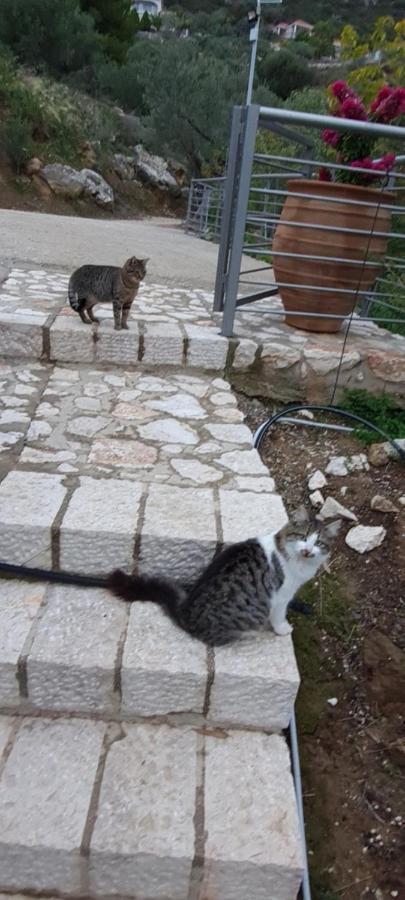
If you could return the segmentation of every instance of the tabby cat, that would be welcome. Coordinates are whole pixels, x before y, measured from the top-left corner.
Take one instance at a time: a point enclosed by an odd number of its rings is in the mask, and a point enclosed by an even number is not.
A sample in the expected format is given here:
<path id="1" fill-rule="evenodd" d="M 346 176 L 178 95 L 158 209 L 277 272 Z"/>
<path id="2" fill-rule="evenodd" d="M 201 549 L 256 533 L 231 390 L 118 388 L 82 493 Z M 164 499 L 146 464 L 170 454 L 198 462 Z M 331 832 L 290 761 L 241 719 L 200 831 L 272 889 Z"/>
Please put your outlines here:
<path id="1" fill-rule="evenodd" d="M 99 265 L 85 265 L 75 270 L 70 278 L 68 288 L 68 296 L 71 307 L 78 313 L 85 324 L 99 323 L 93 312 L 93 306 L 98 303 L 113 303 L 114 325 L 115 330 L 128 329 L 128 319 L 131 307 L 140 285 L 146 274 L 146 265 L 149 259 L 139 259 L 132 257 L 126 261 L 122 267 Z"/>
<path id="2" fill-rule="evenodd" d="M 231 546 L 217 556 L 188 590 L 160 578 L 137 576 L 130 576 L 119 570 L 112 573 L 108 580 L 108 586 L 116 595 L 127 601 L 150 601 L 160 605 L 177 625 L 192 636 L 212 646 L 226 645 L 239 639 L 243 634 L 268 627 L 269 622 L 277 635 L 288 635 L 293 631 L 286 618 L 287 609 L 298 589 L 315 575 L 327 560 L 328 554 L 318 544 L 318 534 L 314 533 L 304 540 L 288 539 L 284 530 L 280 533 L 272 533 L 256 539 L 249 539 Z"/>

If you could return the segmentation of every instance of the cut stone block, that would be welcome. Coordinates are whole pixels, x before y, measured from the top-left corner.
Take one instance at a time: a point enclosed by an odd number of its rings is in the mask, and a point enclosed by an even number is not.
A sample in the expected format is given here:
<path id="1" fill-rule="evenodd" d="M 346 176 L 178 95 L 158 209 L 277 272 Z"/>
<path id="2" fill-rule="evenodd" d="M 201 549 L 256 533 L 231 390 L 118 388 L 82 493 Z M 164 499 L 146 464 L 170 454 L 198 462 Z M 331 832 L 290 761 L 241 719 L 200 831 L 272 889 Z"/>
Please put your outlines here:
<path id="1" fill-rule="evenodd" d="M 178 325 L 167 323 L 148 323 L 146 326 L 146 332 L 144 336 L 144 351 L 142 359 L 143 363 L 154 365 L 172 365 L 181 366 L 183 359 L 183 345 L 184 341 L 182 333 Z"/>
<path id="2" fill-rule="evenodd" d="M 41 317 L 35 316 L 15 316 L 3 314 L 0 318 L 0 356 L 16 358 L 20 357 L 29 358 L 40 358 L 42 354 L 43 342 L 42 326 L 46 320 L 45 316 Z"/>
<path id="3" fill-rule="evenodd" d="M 172 623 L 160 608 L 153 604 L 145 604 L 135 603 L 131 608 L 130 619 L 123 659 L 121 680 L 122 688 L 122 713 L 128 716 L 152 716 L 178 712 L 190 712 L 203 713 L 207 677 L 206 650 L 202 643 L 191 638 Z"/>
<path id="4" fill-rule="evenodd" d="M 97 339 L 96 343 L 95 358 L 97 363 L 110 363 L 122 366 L 127 365 L 135 365 L 138 359 L 139 345 L 139 330 L 137 324 L 132 321 L 129 322 L 129 330 L 115 331 L 112 320 L 103 320 L 98 328 L 96 333 Z"/>
<path id="5" fill-rule="evenodd" d="M 113 744 L 108 754 L 99 801 L 98 813 L 90 848 L 90 891 L 92 895 L 138 896 L 145 900 L 187 900 L 189 880 L 194 852 L 194 815 L 196 784 L 196 735 L 192 730 L 160 726 L 135 725 L 125 726 L 126 738 Z"/>
<path id="6" fill-rule="evenodd" d="M 220 509 L 224 543 L 231 543 L 274 532 L 283 528 L 288 523 L 288 518 L 283 501 L 279 495 L 267 493 L 258 494 L 254 492 L 219 489 Z"/>
<path id="7" fill-rule="evenodd" d="M 51 566 L 51 527 L 66 495 L 66 490 L 62 484 L 62 476 L 32 472 L 18 472 L 14 471 L 9 473 L 0 485 L 0 541 L 2 558 L 10 563 Z"/>
<path id="8" fill-rule="evenodd" d="M 3 890 L 56 891 L 66 894 L 78 893 L 80 886 L 80 849 L 105 729 L 102 723 L 80 720 L 59 720 L 55 721 L 43 720 L 25 720 L 16 738 L 0 779 L 0 861 L 1 883 Z"/>
<path id="9" fill-rule="evenodd" d="M 20 696 L 17 674 L 17 664 L 37 612 L 45 594 L 46 585 L 28 583 L 23 581 L 1 580 L 0 585 L 0 707 L 14 707 L 19 704 Z"/>
<path id="10" fill-rule="evenodd" d="M 215 676 L 211 691 L 209 718 L 216 724 L 229 724 L 262 728 L 271 731 L 279 731 L 287 727 L 290 721 L 300 681 L 291 638 L 275 636 L 271 633 L 259 633 L 247 638 L 232 646 L 215 649 Z"/>
<path id="11" fill-rule="evenodd" d="M 95 345 L 93 335 L 93 329 L 95 326 L 84 325 L 78 315 L 77 318 L 62 315 L 57 317 L 50 329 L 50 359 L 59 362 L 76 362 L 85 363 L 93 362 L 95 357 Z"/>
<path id="12" fill-rule="evenodd" d="M 118 646 L 126 627 L 127 613 L 125 605 L 102 589 L 55 586 L 48 589 L 46 610 L 39 623 L 27 662 L 28 692 L 29 703 L 42 710 L 63 710 L 77 713 L 97 711 L 105 713 L 113 711 L 117 706 L 118 698 L 114 691 L 114 677 Z"/>
<path id="13" fill-rule="evenodd" d="M 216 527 L 213 495 L 210 489 L 185 488 L 169 485 L 161 485 L 151 484 L 149 491 L 145 512 L 141 543 L 140 563 L 142 571 L 165 574 L 172 577 L 189 579 L 199 572 L 212 558 L 216 544 Z"/>
<path id="14" fill-rule="evenodd" d="M 225 367 L 228 350 L 228 340 L 223 336 L 218 334 L 215 328 L 186 324 L 185 328 L 188 340 L 187 357 L 187 366 L 190 367 L 200 368 L 204 370 L 214 370 L 223 371 Z"/>
<path id="15" fill-rule="evenodd" d="M 233 732 L 225 741 L 207 736 L 206 743 L 205 795 L 205 827 L 206 831 L 204 897 L 235 900 L 295 900 L 302 877 L 302 860 L 295 795 L 287 745 L 281 736 L 239 732 Z"/>
<path id="16" fill-rule="evenodd" d="M 80 480 L 80 485 L 71 499 L 60 528 L 60 563 L 62 569 L 87 573 L 107 573 L 112 569 L 118 567 L 131 568 L 133 556 L 139 505 L 143 486 L 131 481 L 106 479 L 95 479 L 83 476 Z"/>

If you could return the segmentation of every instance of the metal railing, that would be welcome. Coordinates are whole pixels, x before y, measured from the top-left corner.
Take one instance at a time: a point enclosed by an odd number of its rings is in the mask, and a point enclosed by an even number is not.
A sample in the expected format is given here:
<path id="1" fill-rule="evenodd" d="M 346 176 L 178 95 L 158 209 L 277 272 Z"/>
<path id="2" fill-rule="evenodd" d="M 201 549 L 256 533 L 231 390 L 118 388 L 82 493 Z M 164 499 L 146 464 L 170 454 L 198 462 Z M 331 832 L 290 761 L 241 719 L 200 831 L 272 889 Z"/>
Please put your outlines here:
<path id="1" fill-rule="evenodd" d="M 381 324 L 405 323 L 405 174 L 400 165 L 405 157 L 397 157 L 396 168 L 390 174 L 380 173 L 380 182 L 376 185 L 380 192 L 376 213 L 383 209 L 392 215 L 393 223 L 388 234 L 379 231 L 377 214 L 372 229 L 323 223 L 312 226 L 319 231 L 320 252 L 273 249 L 274 239 L 287 194 L 288 179 L 316 177 L 320 167 L 327 168 L 333 181 L 340 170 L 351 168 L 315 158 L 320 143 L 315 130 L 326 128 L 375 136 L 390 142 L 394 139 L 405 145 L 405 128 L 252 105 L 234 108 L 228 157 L 226 178 L 195 181 L 190 192 L 187 229 L 216 240 L 220 228 L 220 241 L 215 289 L 214 311 L 222 313 L 222 333 L 229 337 L 233 332 L 236 311 L 241 307 L 276 294 L 283 288 L 317 291 L 322 300 L 322 312 L 308 315 L 342 319 L 341 315 L 328 312 L 329 302 L 333 295 L 353 294 L 353 288 L 309 284 L 300 274 L 300 264 L 338 262 L 350 266 L 359 274 L 354 306 L 363 323 L 370 319 Z M 340 238 L 341 234 L 366 235 L 365 257 L 353 259 L 349 253 L 343 256 L 333 249 L 331 256 L 323 255 L 322 234 Z M 260 129 L 266 129 L 282 137 L 291 149 L 286 155 L 256 153 L 257 135 Z M 273 281 L 273 264 L 282 256 L 297 259 L 294 281 Z M 380 237 L 388 240 L 388 250 L 383 265 L 374 259 L 373 242 Z M 279 317 L 285 316 L 280 301 L 271 301 L 267 311 Z M 376 276 L 371 287 L 362 285 L 363 273 L 374 269 Z M 242 267 L 244 254 L 257 261 L 257 266 Z M 357 213 L 371 202 L 352 201 Z M 315 198 L 310 188 L 301 196 L 310 203 Z M 296 220 L 286 223 L 295 230 L 305 227 Z M 327 202 L 336 204 L 337 209 L 342 200 L 337 197 Z M 302 311 L 289 311 L 289 317 L 302 315 Z M 399 292 L 404 298 L 402 309 L 398 301 Z M 357 169 L 358 173 L 370 174 L 367 169 Z"/>

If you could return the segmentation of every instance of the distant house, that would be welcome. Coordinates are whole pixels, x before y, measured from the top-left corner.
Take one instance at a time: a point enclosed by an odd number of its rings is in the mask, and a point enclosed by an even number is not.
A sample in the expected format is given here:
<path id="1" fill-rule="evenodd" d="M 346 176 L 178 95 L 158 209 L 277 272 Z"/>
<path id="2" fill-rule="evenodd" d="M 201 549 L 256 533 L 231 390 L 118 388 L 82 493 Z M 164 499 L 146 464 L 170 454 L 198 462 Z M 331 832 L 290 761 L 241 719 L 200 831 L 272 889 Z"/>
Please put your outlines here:
<path id="1" fill-rule="evenodd" d="M 306 33 L 310 34 L 313 30 L 313 25 L 304 20 L 298 19 L 291 22 L 281 22 L 272 27 L 272 32 L 281 40 L 294 40 L 301 34 Z"/>
<path id="2" fill-rule="evenodd" d="M 161 14 L 163 7 L 162 0 L 132 0 L 132 8 L 135 9 L 141 18 L 144 13 L 148 13 L 151 17 Z"/>

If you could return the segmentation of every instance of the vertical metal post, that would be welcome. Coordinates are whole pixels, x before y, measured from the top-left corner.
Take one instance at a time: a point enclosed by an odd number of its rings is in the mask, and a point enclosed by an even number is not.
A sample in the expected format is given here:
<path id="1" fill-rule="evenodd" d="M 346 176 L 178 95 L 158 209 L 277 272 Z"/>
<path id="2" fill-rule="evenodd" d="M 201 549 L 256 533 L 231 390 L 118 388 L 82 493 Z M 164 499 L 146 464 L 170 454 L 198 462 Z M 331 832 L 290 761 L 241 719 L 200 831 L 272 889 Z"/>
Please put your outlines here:
<path id="1" fill-rule="evenodd" d="M 230 245 L 231 229 L 233 217 L 234 202 L 237 173 L 237 164 L 243 116 L 243 107 L 235 106 L 233 109 L 230 142 L 229 149 L 223 198 L 223 206 L 220 239 L 215 286 L 214 300 L 213 311 L 222 311 Z"/>
<path id="2" fill-rule="evenodd" d="M 188 198 L 185 228 L 186 233 L 188 233 L 191 222 L 192 207 L 194 191 L 194 185 L 195 183 L 193 178 L 190 183 Z"/>
<path id="3" fill-rule="evenodd" d="M 245 118 L 243 136 L 243 140 L 239 157 L 239 169 L 240 173 L 234 214 L 233 231 L 231 241 L 230 255 L 222 327 L 222 334 L 228 337 L 232 335 L 236 305 L 245 232 L 251 182 L 256 138 L 260 109 L 259 105 L 250 105 L 243 110 Z"/>
<path id="4" fill-rule="evenodd" d="M 261 10 L 261 4 L 260 0 L 257 0 L 256 12 L 257 18 L 255 24 L 250 33 L 250 40 L 252 43 L 251 57 L 250 62 L 248 82 L 246 101 L 246 106 L 252 103 L 252 97 L 254 80 L 259 34 Z"/>

